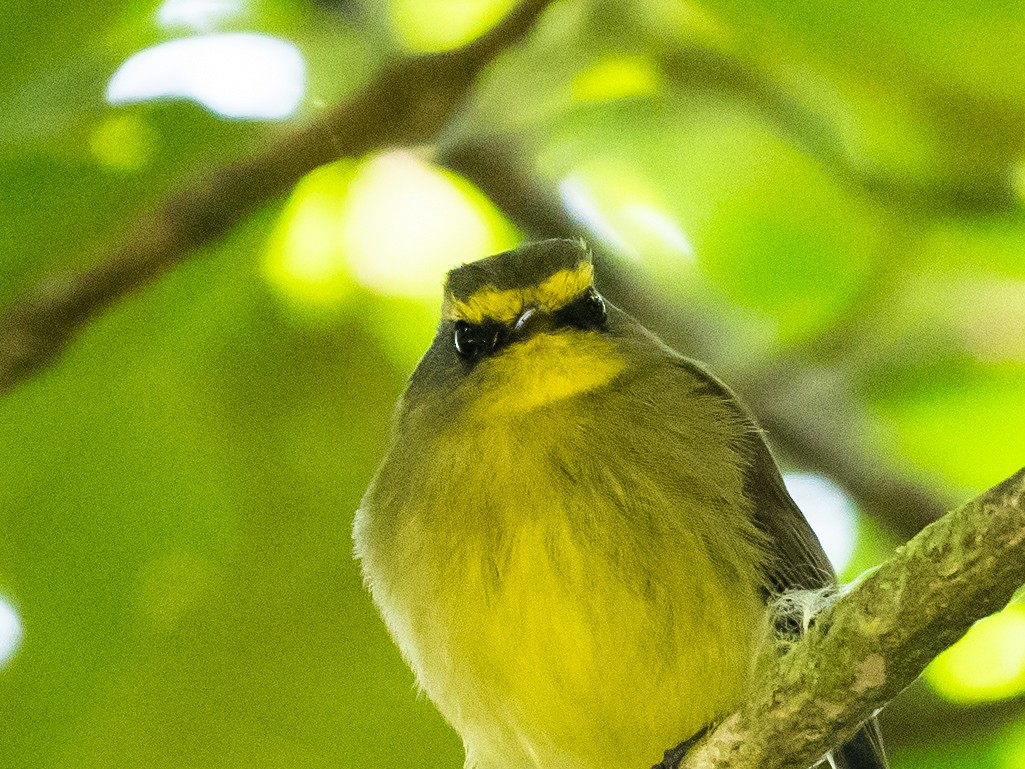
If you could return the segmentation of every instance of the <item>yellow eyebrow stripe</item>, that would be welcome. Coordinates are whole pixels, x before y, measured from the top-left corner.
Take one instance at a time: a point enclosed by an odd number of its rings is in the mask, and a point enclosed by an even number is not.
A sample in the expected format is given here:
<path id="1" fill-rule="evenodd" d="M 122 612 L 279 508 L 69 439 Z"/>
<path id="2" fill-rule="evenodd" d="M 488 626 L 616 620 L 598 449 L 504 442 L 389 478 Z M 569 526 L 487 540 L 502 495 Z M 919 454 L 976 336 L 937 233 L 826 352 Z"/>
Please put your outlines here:
<path id="1" fill-rule="evenodd" d="M 593 279 L 593 265 L 588 262 L 582 262 L 574 268 L 561 270 L 548 277 L 538 285 L 512 289 L 499 289 L 492 285 L 484 285 L 464 301 L 447 295 L 443 308 L 443 317 L 448 320 L 462 320 L 475 324 L 491 321 L 511 324 L 528 305 L 536 305 L 546 310 L 554 311 L 566 305 L 590 286 Z"/>

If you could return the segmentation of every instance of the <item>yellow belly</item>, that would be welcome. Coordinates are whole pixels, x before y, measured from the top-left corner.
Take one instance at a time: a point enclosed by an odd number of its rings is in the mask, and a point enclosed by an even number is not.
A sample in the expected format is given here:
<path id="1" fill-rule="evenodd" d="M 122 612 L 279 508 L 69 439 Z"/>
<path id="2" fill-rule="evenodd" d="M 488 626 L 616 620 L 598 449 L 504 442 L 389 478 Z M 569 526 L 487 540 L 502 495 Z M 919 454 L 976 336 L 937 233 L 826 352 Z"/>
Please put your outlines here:
<path id="1" fill-rule="evenodd" d="M 356 522 L 357 549 L 369 586 L 393 636 L 427 694 L 464 739 L 468 765 L 477 769 L 637 769 L 660 761 L 662 753 L 734 709 L 746 685 L 754 645 L 762 633 L 765 610 L 760 597 L 762 545 L 743 492 L 743 465 L 733 427 L 716 399 L 663 397 L 667 378 L 673 371 L 619 388 L 581 393 L 506 417 L 491 412 L 424 443 L 398 441 L 367 496 Z M 415 436 L 427 417 L 413 411 L 401 428 Z M 660 400 L 662 408 L 638 408 Z"/>
<path id="2" fill-rule="evenodd" d="M 745 685 L 753 643 L 764 611 L 753 584 L 721 583 L 700 549 L 675 555 L 683 564 L 670 579 L 658 574 L 648 586 L 625 583 L 615 564 L 599 561 L 554 516 L 523 523 L 498 560 L 475 558 L 476 547 L 467 541 L 465 553 L 449 551 L 444 562 L 422 572 L 442 581 L 422 580 L 406 606 L 395 607 L 402 615 L 396 635 L 426 691 L 465 740 L 469 765 L 487 769 L 635 769 L 656 763 L 663 752 L 734 708 Z"/>

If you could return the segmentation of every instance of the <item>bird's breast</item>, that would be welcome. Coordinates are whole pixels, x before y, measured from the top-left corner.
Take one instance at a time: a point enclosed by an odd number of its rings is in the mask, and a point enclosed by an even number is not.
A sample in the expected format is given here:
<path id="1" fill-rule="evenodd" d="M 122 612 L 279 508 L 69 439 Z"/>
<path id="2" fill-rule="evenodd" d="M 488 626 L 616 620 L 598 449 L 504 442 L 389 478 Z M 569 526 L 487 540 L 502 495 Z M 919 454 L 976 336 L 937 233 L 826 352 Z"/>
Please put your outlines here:
<path id="1" fill-rule="evenodd" d="M 599 439 L 591 410 L 582 405 L 534 412 L 529 425 L 451 436 L 436 449 L 449 460 L 447 473 L 425 481 L 407 501 L 390 548 L 388 575 L 374 587 L 375 597 L 424 688 L 474 751 L 523 755 L 526 767 L 640 766 L 732 708 L 740 696 L 763 613 L 753 555 L 730 544 L 730 537 L 744 538 L 737 509 L 720 516 L 707 507 L 720 491 L 665 472 L 671 434 L 656 443 L 640 435 L 610 451 Z M 726 498 L 721 504 L 740 506 L 740 499 Z"/>
<path id="2" fill-rule="evenodd" d="M 679 356 L 594 292 L 592 259 L 581 242 L 552 241 L 497 255 L 449 272 L 440 331 L 411 378 L 396 412 L 392 444 L 357 513 L 353 536 L 365 579 L 393 635 L 421 685 L 465 741 L 469 769 L 633 769 L 658 762 L 663 752 L 734 710 L 744 693 L 756 646 L 766 630 L 764 592 L 770 586 L 778 548 L 762 505 L 747 497 L 756 429 L 718 380 Z"/>

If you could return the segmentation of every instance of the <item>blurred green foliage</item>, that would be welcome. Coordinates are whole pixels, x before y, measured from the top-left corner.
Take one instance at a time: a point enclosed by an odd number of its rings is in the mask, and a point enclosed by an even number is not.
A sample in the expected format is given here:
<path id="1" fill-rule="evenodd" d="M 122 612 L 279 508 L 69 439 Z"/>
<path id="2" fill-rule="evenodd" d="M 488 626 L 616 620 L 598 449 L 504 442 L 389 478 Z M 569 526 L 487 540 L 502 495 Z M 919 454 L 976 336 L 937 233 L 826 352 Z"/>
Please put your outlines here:
<path id="1" fill-rule="evenodd" d="M 415 688 L 363 590 L 350 551 L 350 518 L 386 444 L 392 404 L 433 331 L 439 282 L 446 265 L 514 245 L 520 234 L 469 183 L 432 166 L 426 153 L 387 153 L 341 161 L 312 175 L 286 201 L 270 204 L 225 240 L 93 322 L 60 362 L 0 402 L 0 596 L 20 617 L 20 646 L 0 663 L 0 765 L 13 767 L 460 766 L 458 742 Z M 545 15 L 532 38 L 489 68 L 442 141 L 499 133 L 526 148 L 524 164 L 556 190 L 595 240 L 651 276 L 670 301 L 709 312 L 718 326 L 723 367 L 742 374 L 788 354 L 844 383 L 821 397 L 854 398 L 867 459 L 928 474 L 936 484 L 966 496 L 999 480 L 1025 463 L 1025 225 L 1020 210 L 1025 94 L 1025 9 L 1000 0 L 942 5 L 919 0 L 830 2 L 560 0 Z M 118 236 L 137 214 L 203 169 L 253 152 L 290 125 L 314 117 L 362 85 L 386 57 L 455 45 L 493 24 L 510 2 L 152 1 L 37 5 L 14 1 L 0 8 L 0 304 L 52 272 L 89 264 L 96 246 Z M 256 32 L 294 43 L 307 66 L 303 100 L 284 124 L 219 118 L 194 100 L 162 98 L 114 108 L 103 101 L 106 82 L 131 54 L 168 40 L 224 32 Z M 961 704 L 1020 696 L 1025 685 L 1025 630 L 1016 605 L 998 622 L 975 630 L 928 674 L 935 693 Z M 954 730 L 891 747 L 894 767 L 1018 767 L 1025 756 L 1025 713 L 962 737 Z M 877 521 L 863 523 L 849 577 L 885 556 L 894 543 Z"/>

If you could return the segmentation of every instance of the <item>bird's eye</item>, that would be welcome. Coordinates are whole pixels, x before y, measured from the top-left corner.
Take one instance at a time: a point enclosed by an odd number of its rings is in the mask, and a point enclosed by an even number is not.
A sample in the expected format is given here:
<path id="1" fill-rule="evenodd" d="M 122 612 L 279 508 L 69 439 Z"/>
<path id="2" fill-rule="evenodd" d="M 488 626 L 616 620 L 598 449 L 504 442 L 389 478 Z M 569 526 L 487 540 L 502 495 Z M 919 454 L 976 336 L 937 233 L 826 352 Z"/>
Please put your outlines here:
<path id="1" fill-rule="evenodd" d="M 607 320 L 608 312 L 604 299 L 592 287 L 581 296 L 558 311 L 557 316 L 564 323 L 583 329 L 598 329 L 603 327 Z"/>
<path id="2" fill-rule="evenodd" d="M 499 334 L 498 328 L 490 324 L 484 325 L 471 324 L 465 321 L 456 321 L 453 338 L 456 351 L 462 359 L 468 362 L 475 362 L 491 353 L 497 345 Z"/>

